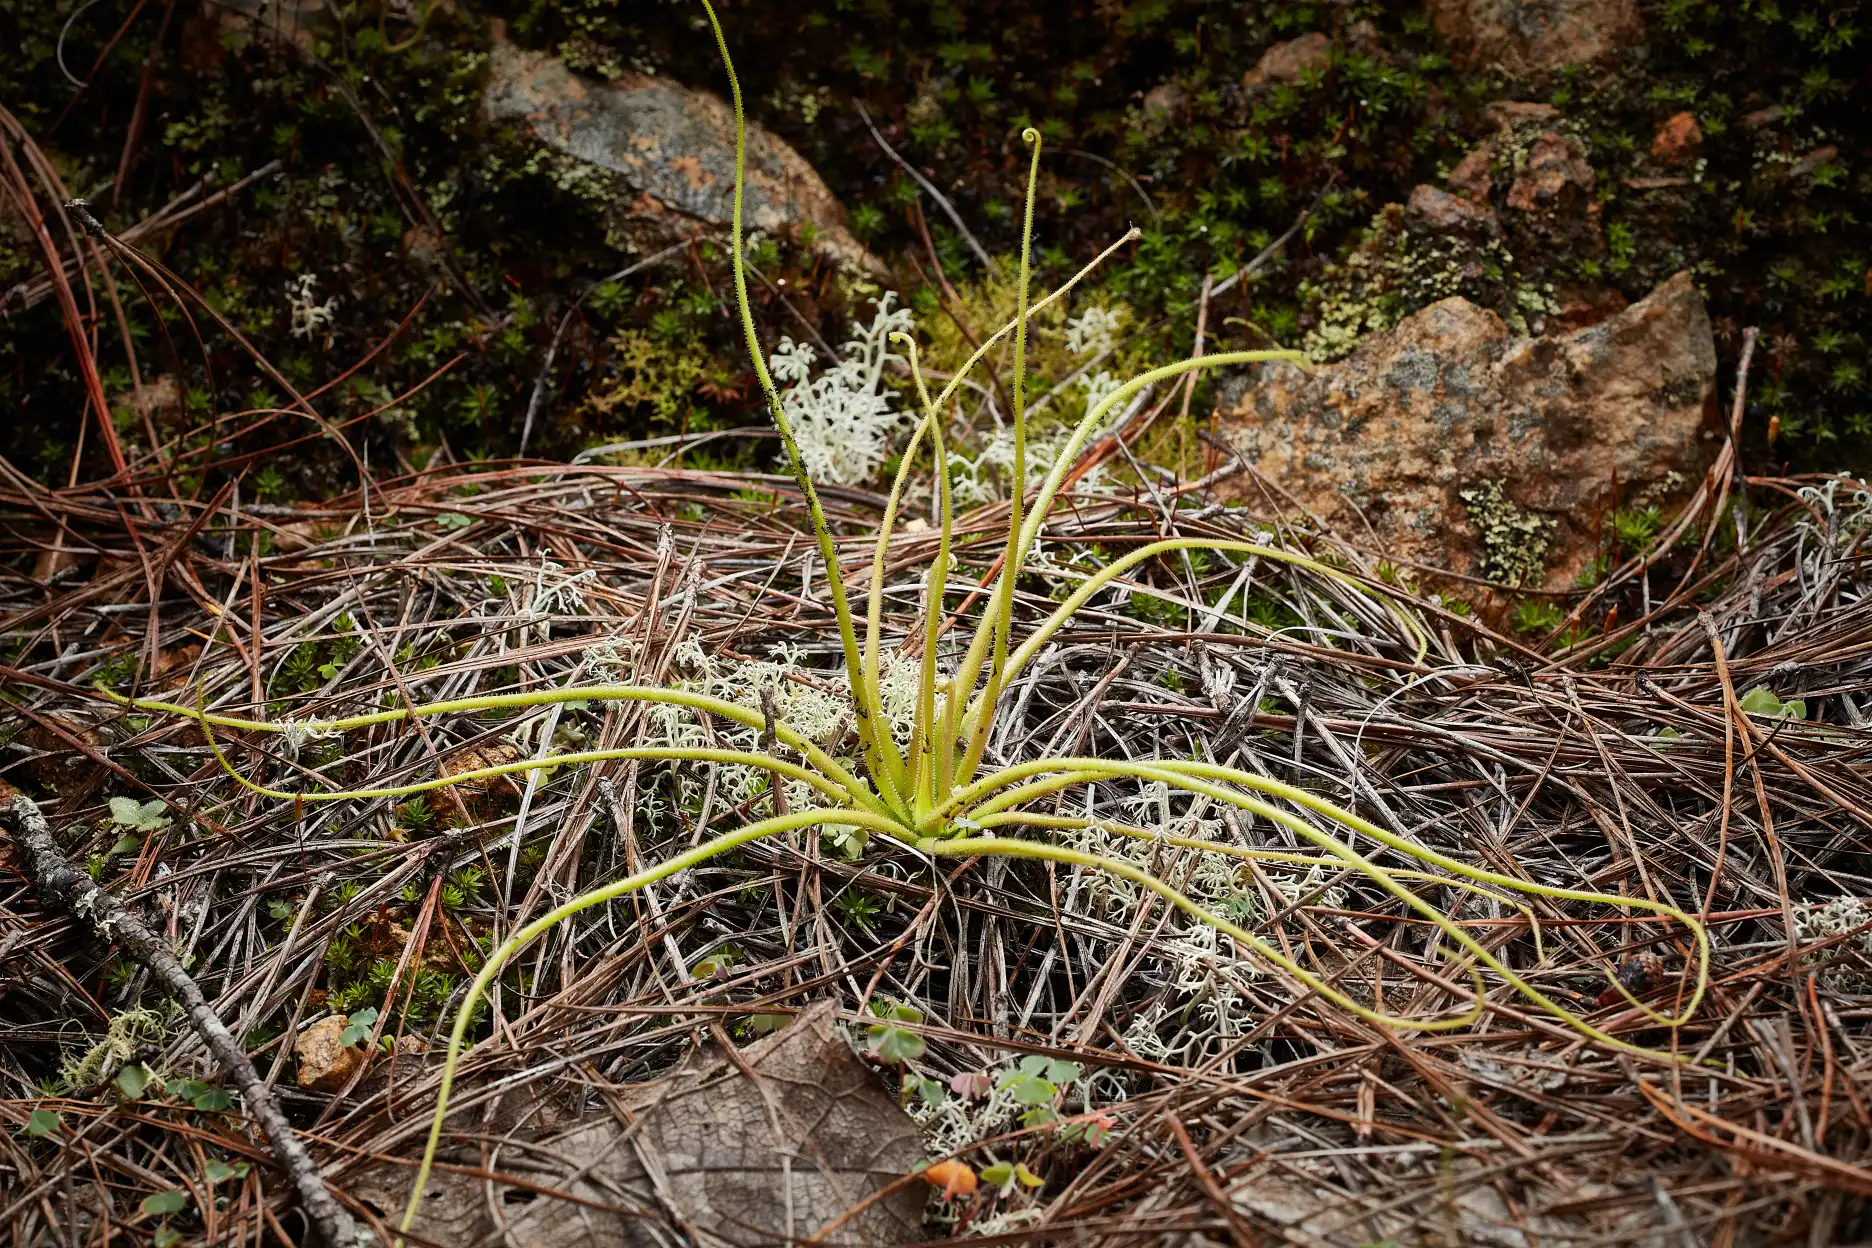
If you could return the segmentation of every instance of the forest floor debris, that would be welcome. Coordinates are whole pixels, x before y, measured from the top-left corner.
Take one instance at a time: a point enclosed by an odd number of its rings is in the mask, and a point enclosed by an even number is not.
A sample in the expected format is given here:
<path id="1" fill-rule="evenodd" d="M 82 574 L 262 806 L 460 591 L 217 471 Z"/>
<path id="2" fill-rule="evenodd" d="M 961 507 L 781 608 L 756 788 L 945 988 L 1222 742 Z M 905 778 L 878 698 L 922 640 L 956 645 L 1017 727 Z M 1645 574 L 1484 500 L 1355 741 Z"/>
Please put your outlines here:
<path id="1" fill-rule="evenodd" d="M 532 946 L 494 995 L 500 1034 L 464 1060 L 448 1170 L 516 1197 L 503 1210 L 589 1209 L 594 1197 L 499 1132 L 503 1105 L 548 1105 L 558 1125 L 613 1120 L 617 1091 L 669 1076 L 725 1037 L 744 1045 L 815 1004 L 920 1123 L 920 1158 L 968 1168 L 892 1190 L 930 1199 L 925 1235 L 1121 1244 L 1258 1234 L 1326 1244 L 1631 1242 L 1658 1236 L 1747 1244 L 1864 1230 L 1872 1059 L 1867 756 L 1872 747 L 1872 612 L 1865 555 L 1872 492 L 1850 479 L 1751 479 L 1739 542 L 1728 516 L 1612 573 L 1580 619 L 1535 634 L 1511 591 L 1429 574 L 1401 585 L 1432 646 L 1418 666 L 1402 624 L 1337 582 L 1254 560 L 1168 558 L 1133 574 L 1183 606 L 1113 586 L 1023 678 L 993 748 L 1005 762 L 1070 752 L 1217 759 L 1306 786 L 1444 853 L 1534 880 L 1668 898 L 1703 918 L 1715 940 L 1712 993 L 1696 1020 L 1673 1033 L 1652 1024 L 1624 994 L 1668 1011 L 1686 987 L 1682 930 L 1625 911 L 1444 890 L 1437 902 L 1542 987 L 1618 1037 L 1688 1056 L 1694 1066 L 1655 1065 L 1597 1047 L 1495 992 L 1481 1021 L 1454 1034 L 1393 1035 L 1345 1014 L 1118 880 L 1044 864 L 931 863 L 883 837 L 760 842 L 597 912 Z M 631 743 L 660 725 L 616 703 L 330 733 L 321 724 L 362 705 L 582 683 L 624 670 L 780 687 L 836 703 L 823 577 L 789 482 L 769 476 L 495 462 L 427 473 L 325 504 L 310 546 L 270 554 L 263 519 L 223 506 L 134 519 L 143 542 L 174 551 L 159 601 L 126 612 L 88 589 L 130 537 L 103 491 L 3 488 L 15 531 L 96 551 L 53 591 L 9 570 L 0 588 L 15 725 L 7 774 L 42 794 L 64 854 L 156 925 L 246 1047 L 341 1200 L 387 1237 L 373 1164 L 413 1161 L 435 1097 L 434 1041 L 490 941 L 590 883 L 675 852 L 764 797 L 725 767 L 565 766 L 461 803 L 368 800 L 300 809 L 246 796 L 215 765 L 194 723 L 114 707 L 92 685 L 128 690 L 149 653 L 160 656 L 146 692 L 303 725 L 283 752 L 235 730 L 221 744 L 245 773 L 344 783 L 439 774 L 461 755 L 533 756 Z M 21 1243 L 129 1229 L 200 1239 L 295 1225 L 294 1203 L 182 1027 L 139 1050 L 146 1086 L 71 1087 L 59 1075 L 125 1013 L 163 996 L 21 881 L 0 890 L 0 986 L 8 1233 Z M 1434 939 L 1360 878 L 1302 862 L 1279 828 L 1142 786 L 1095 783 L 1071 804 L 1264 855 L 1238 869 L 1166 841 L 1106 844 L 1268 937 L 1355 996 L 1397 1011 L 1445 1014 L 1463 998 Z M 1157 535 L 1264 536 L 1269 523 L 1166 481 L 1149 491 L 1082 490 L 1050 525 L 1018 606 L 1042 613 L 1074 572 Z M 292 1086 L 293 1038 L 369 1010 L 375 1057 L 342 1097 Z M 1277 540 L 1373 578 L 1400 576 L 1325 533 L 1282 526 Z M 854 557 L 882 501 L 860 488 L 825 489 Z M 886 632 L 915 626 L 917 582 L 888 585 Z M 958 523 L 958 534 L 996 532 L 992 503 Z M 992 550 L 962 543 L 960 575 L 985 570 Z"/>

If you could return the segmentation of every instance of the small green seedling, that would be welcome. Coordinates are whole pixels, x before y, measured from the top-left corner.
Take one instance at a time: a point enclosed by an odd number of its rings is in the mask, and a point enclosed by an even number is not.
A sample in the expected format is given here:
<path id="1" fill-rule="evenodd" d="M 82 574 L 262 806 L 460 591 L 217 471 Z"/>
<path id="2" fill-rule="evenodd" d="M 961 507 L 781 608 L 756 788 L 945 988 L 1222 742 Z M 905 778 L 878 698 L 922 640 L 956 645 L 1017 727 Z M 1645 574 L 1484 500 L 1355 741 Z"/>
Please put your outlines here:
<path id="1" fill-rule="evenodd" d="M 340 1044 L 347 1048 L 368 1041 L 380 1012 L 374 1007 L 365 1007 L 350 1015 L 345 1026 L 340 1033 Z"/>
<path id="2" fill-rule="evenodd" d="M 32 1138 L 44 1138 L 62 1126 L 62 1120 L 59 1114 L 49 1109 L 39 1108 L 31 1111 L 24 1129 L 27 1135 Z"/>
<path id="3" fill-rule="evenodd" d="M 982 1182 L 999 1189 L 999 1195 L 1004 1198 L 1009 1195 L 1017 1184 L 1030 1189 L 1043 1186 L 1045 1182 L 1022 1163 L 998 1162 L 982 1169 L 979 1177 Z"/>
<path id="4" fill-rule="evenodd" d="M 1049 1059 L 1043 1056 L 1031 1055 L 1021 1059 L 1016 1068 L 1005 1073 L 996 1081 L 996 1088 L 1010 1090 L 1016 1103 L 1028 1106 L 1050 1105 L 1064 1088 L 1080 1077 L 1082 1072 L 1075 1063 Z"/>
<path id="5" fill-rule="evenodd" d="M 111 822 L 139 833 L 147 833 L 161 830 L 170 826 L 170 820 L 166 815 L 166 804 L 160 799 L 139 803 L 134 798 L 120 796 L 111 798 L 109 805 Z"/>
<path id="6" fill-rule="evenodd" d="M 152 1085 L 160 1091 L 163 1086 L 161 1079 L 146 1066 L 138 1062 L 128 1062 L 119 1068 L 114 1081 L 119 1091 L 127 1100 L 138 1100 Z"/>
<path id="7" fill-rule="evenodd" d="M 1805 699 L 1795 699 L 1784 701 L 1771 690 L 1764 686 L 1751 689 L 1739 699 L 1738 705 L 1745 713 L 1772 718 L 1786 717 L 1796 720 L 1805 720 L 1807 712 Z"/>
<path id="8" fill-rule="evenodd" d="M 934 1106 L 942 1104 L 948 1098 L 948 1091 L 940 1081 L 918 1076 L 908 1076 L 904 1082 L 904 1091 L 906 1101 L 910 1095 L 914 1095 L 926 1105 Z"/>
<path id="9" fill-rule="evenodd" d="M 743 1024 L 747 1032 L 754 1036 L 765 1036 L 775 1033 L 787 1025 L 792 1020 L 790 1015 L 776 1013 L 756 1013 L 748 1017 Z"/>
<path id="10" fill-rule="evenodd" d="M 231 1179 L 244 1179 L 251 1170 L 250 1163 L 244 1162 L 230 1164 L 218 1158 L 210 1158 L 204 1168 L 204 1177 L 211 1186 Z"/>
<path id="11" fill-rule="evenodd" d="M 139 1207 L 141 1213 L 147 1216 L 163 1217 L 179 1212 L 188 1206 L 189 1198 L 186 1193 L 178 1190 L 170 1190 L 151 1194 L 144 1198 Z"/>
<path id="12" fill-rule="evenodd" d="M 1026 1107 L 1021 1119 L 1025 1125 L 1032 1127 L 1060 1121 L 1055 1106 L 1066 1087 L 1081 1077 L 1083 1071 L 1076 1063 L 1048 1058 L 1042 1055 L 1029 1055 L 1021 1059 L 1015 1068 L 1001 1075 L 996 1081 L 996 1088 L 1010 1093 L 1015 1103 Z"/>
<path id="13" fill-rule="evenodd" d="M 921 1035 L 900 1025 L 904 1023 L 919 1024 L 925 1019 L 922 1012 L 906 1005 L 878 1003 L 872 1010 L 884 1020 L 868 1028 L 868 1049 L 877 1060 L 888 1065 L 897 1065 L 920 1058 L 926 1050 L 926 1043 Z"/>
<path id="14" fill-rule="evenodd" d="M 225 1112 L 234 1108 L 235 1101 L 231 1093 L 221 1088 L 212 1086 L 194 1079 L 186 1078 L 175 1081 L 168 1090 L 200 1112 Z"/>

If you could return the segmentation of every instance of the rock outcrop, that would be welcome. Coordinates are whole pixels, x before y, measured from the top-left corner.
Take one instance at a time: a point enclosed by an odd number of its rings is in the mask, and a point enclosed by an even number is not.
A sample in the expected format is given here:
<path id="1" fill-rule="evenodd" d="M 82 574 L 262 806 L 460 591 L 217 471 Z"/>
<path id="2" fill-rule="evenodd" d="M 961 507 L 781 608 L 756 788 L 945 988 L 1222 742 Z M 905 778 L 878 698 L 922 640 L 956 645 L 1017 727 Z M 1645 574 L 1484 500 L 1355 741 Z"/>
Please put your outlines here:
<path id="1" fill-rule="evenodd" d="M 343 1044 L 343 1034 L 349 1022 L 347 1015 L 331 1015 L 316 1022 L 298 1034 L 294 1041 L 294 1054 L 298 1061 L 297 1080 L 299 1087 L 318 1092 L 336 1092 L 341 1090 L 364 1062 L 365 1054 L 360 1046 Z"/>
<path id="2" fill-rule="evenodd" d="M 1636 0 L 1428 0 L 1428 11 L 1436 31 L 1451 46 L 1460 65 L 1482 67 L 1497 66 L 1515 76 L 1543 76 L 1568 66 L 1602 61 L 1645 36 Z"/>
<path id="3" fill-rule="evenodd" d="M 1576 138 L 1553 131 L 1543 131 L 1528 147 L 1520 170 L 1510 187 L 1507 199 L 1507 207 L 1531 213 L 1583 203 L 1595 187 L 1596 177 L 1588 162 L 1583 148 Z"/>
<path id="4" fill-rule="evenodd" d="M 1407 211 L 1413 220 L 1432 232 L 1461 232 L 1493 237 L 1500 233 L 1500 220 L 1484 198 L 1481 202 L 1451 194 L 1425 183 L 1413 188 L 1407 204 Z"/>
<path id="5" fill-rule="evenodd" d="M 1656 133 L 1650 152 L 1653 159 L 1664 165 L 1676 165 L 1694 157 L 1701 147 L 1703 136 L 1694 114 L 1684 110 L 1668 118 Z"/>
<path id="6" fill-rule="evenodd" d="M 725 231 L 731 221 L 736 122 L 730 105 L 715 94 L 686 88 L 665 78 L 629 73 L 608 84 L 582 78 L 550 54 L 524 50 L 502 39 L 495 40 L 483 108 L 494 119 L 524 122 L 540 141 L 573 160 L 617 176 L 628 192 L 625 214 L 644 235 L 673 238 L 694 232 L 697 225 Z M 746 222 L 749 228 L 789 237 L 809 236 L 815 249 L 836 262 L 863 263 L 866 251 L 847 231 L 843 209 L 814 169 L 790 145 L 752 121 L 747 126 Z"/>
<path id="7" fill-rule="evenodd" d="M 1633 305 L 1588 328 L 1560 336 L 1516 338 L 1494 314 L 1458 297 L 1436 303 L 1364 342 L 1341 363 L 1306 374 L 1289 365 L 1265 366 L 1224 418 L 1226 433 L 1250 464 L 1299 505 L 1351 537 L 1367 538 L 1367 524 L 1397 557 L 1511 584 L 1568 587 L 1600 547 L 1601 531 L 1616 508 L 1671 503 L 1693 489 L 1714 451 L 1715 348 L 1704 301 L 1686 274 L 1679 274 Z"/>
<path id="8" fill-rule="evenodd" d="M 1244 74 L 1243 87 L 1296 82 L 1307 71 L 1327 68 L 1331 60 L 1331 39 L 1321 32 L 1310 32 L 1293 39 L 1272 45 L 1262 55 L 1255 66 Z"/>

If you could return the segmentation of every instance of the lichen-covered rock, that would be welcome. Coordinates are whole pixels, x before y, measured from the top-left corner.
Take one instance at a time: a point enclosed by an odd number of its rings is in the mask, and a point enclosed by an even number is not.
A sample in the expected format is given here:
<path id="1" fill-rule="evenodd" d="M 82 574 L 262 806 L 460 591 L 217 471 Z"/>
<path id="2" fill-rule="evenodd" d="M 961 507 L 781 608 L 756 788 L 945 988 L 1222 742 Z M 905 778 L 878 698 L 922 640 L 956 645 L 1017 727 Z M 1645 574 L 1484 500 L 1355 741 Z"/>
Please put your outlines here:
<path id="1" fill-rule="evenodd" d="M 696 225 L 725 230 L 731 221 L 736 123 L 731 107 L 718 96 L 657 77 L 629 73 L 608 84 L 584 79 L 550 54 L 524 50 L 502 39 L 495 39 L 483 107 L 493 119 L 524 122 L 541 142 L 584 166 L 617 177 L 628 191 L 626 215 L 639 233 L 660 238 L 694 234 Z M 810 235 L 814 248 L 836 262 L 864 263 L 867 253 L 846 229 L 844 210 L 816 172 L 791 146 L 752 121 L 747 126 L 747 185 L 744 210 L 748 228 L 786 236 Z"/>
<path id="2" fill-rule="evenodd" d="M 1496 315 L 1461 298 L 1444 299 L 1363 343 L 1343 362 L 1307 375 L 1289 365 L 1267 366 L 1225 416 L 1225 429 L 1246 460 L 1301 506 L 1349 535 L 1364 537 L 1368 523 L 1397 557 L 1510 583 L 1568 587 L 1599 548 L 1602 528 L 1617 507 L 1673 502 L 1694 487 L 1714 450 L 1715 348 L 1704 303 L 1687 274 L 1678 274 L 1639 302 L 1592 327 L 1562 336 L 1516 338 Z"/>
<path id="3" fill-rule="evenodd" d="M 1327 68 L 1331 58 L 1331 39 L 1321 32 L 1310 32 L 1293 39 L 1272 45 L 1263 54 L 1255 66 L 1244 74 L 1243 87 L 1296 82 L 1306 71 Z"/>
<path id="4" fill-rule="evenodd" d="M 1497 66 L 1514 76 L 1541 76 L 1568 66 L 1598 62 L 1643 39 L 1644 28 L 1636 0 L 1428 0 L 1428 11 L 1437 33 L 1452 46 L 1459 64 L 1466 66 Z"/>
<path id="5" fill-rule="evenodd" d="M 1487 204 L 1494 187 L 1490 169 L 1495 153 L 1495 146 L 1492 140 L 1486 140 L 1467 154 L 1452 170 L 1447 180 L 1452 193 L 1478 204 Z"/>
<path id="6" fill-rule="evenodd" d="M 1393 329 L 1407 316 L 1438 301 L 1460 295 L 1494 311 L 1517 333 L 1541 333 L 1546 316 L 1559 311 L 1549 281 L 1522 282 L 1518 275 L 1516 258 L 1486 226 L 1490 206 L 1469 200 L 1467 208 L 1424 194 L 1414 195 L 1414 206 L 1391 204 L 1373 218 L 1367 236 L 1349 252 L 1325 265 L 1298 286 L 1303 304 L 1301 345 L 1310 360 L 1325 362 L 1343 356 L 1369 335 Z M 1438 222 L 1459 212 L 1482 228 L 1443 229 Z"/>
<path id="7" fill-rule="evenodd" d="M 342 1035 L 350 1020 L 344 1015 L 332 1015 L 316 1022 L 299 1033 L 294 1042 L 294 1053 L 297 1060 L 297 1082 L 300 1087 L 314 1091 L 335 1093 L 341 1090 L 365 1060 L 362 1046 L 343 1044 Z"/>
<path id="8" fill-rule="evenodd" d="M 1559 115 L 1558 110 L 1547 104 L 1505 100 L 1491 103 L 1485 111 L 1498 127 L 1498 133 L 1483 140 L 1453 168 L 1447 179 L 1451 192 L 1478 203 L 1487 203 L 1495 187 L 1494 166 L 1506 155 L 1514 165 L 1526 161 L 1538 136 L 1544 138 Z M 1579 157 L 1585 160 L 1582 148 Z"/>
<path id="9" fill-rule="evenodd" d="M 1499 100 L 1486 109 L 1499 128 L 1470 151 L 1449 173 L 1448 188 L 1458 199 L 1498 211 L 1500 232 L 1511 251 L 1530 257 L 1598 257 L 1604 250 L 1601 222 L 1603 208 L 1594 193 L 1598 180 L 1582 137 L 1549 105 Z"/>

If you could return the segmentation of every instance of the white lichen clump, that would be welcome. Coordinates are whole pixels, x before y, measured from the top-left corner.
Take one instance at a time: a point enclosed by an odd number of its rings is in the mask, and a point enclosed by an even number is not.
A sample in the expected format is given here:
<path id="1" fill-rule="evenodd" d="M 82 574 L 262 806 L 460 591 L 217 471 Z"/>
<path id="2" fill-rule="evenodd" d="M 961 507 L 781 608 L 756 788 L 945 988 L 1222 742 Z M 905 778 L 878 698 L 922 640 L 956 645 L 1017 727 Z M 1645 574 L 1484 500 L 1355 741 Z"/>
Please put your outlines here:
<path id="1" fill-rule="evenodd" d="M 287 301 L 291 318 L 290 333 L 297 338 L 310 338 L 321 332 L 335 317 L 338 298 L 334 295 L 321 302 L 316 297 L 317 277 L 312 274 L 305 274 L 287 283 Z"/>
<path id="2" fill-rule="evenodd" d="M 1067 322 L 1065 329 L 1065 346 L 1074 354 L 1094 361 L 1114 351 L 1126 318 L 1123 308 L 1091 306 Z M 1107 370 L 1081 372 L 1074 383 L 1084 391 L 1085 410 L 1089 411 L 1116 391 L 1122 383 Z"/>
<path id="3" fill-rule="evenodd" d="M 946 1096 L 933 1104 L 914 1097 L 906 1106 L 907 1111 L 918 1124 L 930 1155 L 940 1157 L 957 1154 L 983 1141 L 1002 1134 L 1015 1127 L 1024 1107 L 1017 1102 L 1013 1087 L 993 1087 L 985 1098 L 977 1102 L 957 1096 Z"/>
<path id="4" fill-rule="evenodd" d="M 1156 946 L 1168 969 L 1169 989 L 1132 1020 L 1123 1037 L 1134 1053 L 1151 1060 L 1193 1060 L 1251 1026 L 1255 1012 L 1243 999 L 1243 985 L 1265 974 L 1260 964 L 1246 957 L 1214 928 L 1179 915 L 1173 916 Z M 1160 878 L 1174 877 L 1186 895 L 1219 916 L 1245 926 L 1267 917 L 1262 901 L 1245 883 L 1244 863 L 1232 856 L 1196 852 L 1161 839 L 1149 840 L 1096 827 L 1076 834 L 1070 841 L 1075 849 L 1130 861 Z M 1225 821 L 1212 816 L 1205 798 L 1176 812 L 1166 787 L 1154 783 L 1125 803 L 1124 823 L 1187 839 L 1226 841 Z M 1294 866 L 1270 861 L 1264 869 L 1283 906 L 1299 904 L 1337 908 L 1347 900 L 1344 887 L 1329 884 L 1329 871 L 1315 864 L 1298 873 Z M 1079 881 L 1089 907 L 1118 925 L 1130 922 L 1143 895 L 1138 885 L 1106 873 L 1086 872 Z"/>
<path id="5" fill-rule="evenodd" d="M 1802 945 L 1823 941 L 1865 928 L 1855 937 L 1834 947 L 1820 956 L 1830 959 L 1837 958 L 1846 950 L 1852 950 L 1868 958 L 1872 958 L 1872 913 L 1872 901 L 1848 894 L 1823 903 L 1799 902 L 1792 907 L 1795 940 Z M 1831 987 L 1851 991 L 1862 991 L 1872 984 L 1872 979 L 1864 971 L 1848 967 L 1839 967 L 1826 972 L 1824 977 Z"/>
<path id="6" fill-rule="evenodd" d="M 1809 515 L 1799 522 L 1804 529 L 1813 530 L 1812 515 L 1817 514 L 1824 518 L 1834 537 L 1849 546 L 1860 536 L 1872 531 L 1872 489 L 1865 480 L 1842 475 L 1827 479 L 1824 483 L 1802 487 L 1796 492 L 1809 509 Z"/>
<path id="7" fill-rule="evenodd" d="M 1014 439 L 1012 425 L 1000 421 L 997 413 L 996 425 L 981 441 L 977 454 L 973 458 L 960 453 L 950 453 L 952 488 L 956 502 L 966 505 L 977 505 L 1007 496 L 1006 483 L 1011 480 L 1014 464 Z M 1027 431 L 1027 451 L 1024 466 L 1024 487 L 1030 491 L 1041 483 L 1066 447 L 1072 430 L 1062 425 L 1035 427 L 1031 424 Z M 1088 488 L 1097 481 L 1093 473 L 1081 483 Z"/>
<path id="8" fill-rule="evenodd" d="M 1097 357 L 1114 349 L 1124 321 L 1124 313 L 1119 309 L 1097 306 L 1089 306 L 1068 321 L 1065 327 L 1065 342 L 1068 350 L 1076 355 Z"/>
<path id="9" fill-rule="evenodd" d="M 772 647 L 766 659 L 711 655 L 693 638 L 678 645 L 673 655 L 674 687 L 729 701 L 761 714 L 764 692 L 770 693 L 777 720 L 810 739 L 847 757 L 857 748 L 854 714 L 843 669 L 817 669 L 806 666 L 804 651 L 783 642 Z M 647 703 L 645 745 L 664 747 L 704 747 L 763 752 L 763 730 L 714 718 L 708 727 L 689 709 L 669 704 Z M 888 653 L 881 659 L 879 719 L 890 728 L 900 747 L 908 744 L 916 709 L 917 663 Z M 752 800 L 767 790 L 769 773 L 761 769 L 725 765 L 714 768 L 716 800 L 732 805 Z M 699 801 L 707 783 L 706 767 L 673 766 L 677 798 L 686 805 Z M 865 832 L 832 824 L 823 833 L 839 850 L 855 857 L 867 841 Z M 823 798 L 804 781 L 788 780 L 784 788 L 789 810 L 821 805 Z M 647 802 L 641 809 L 652 822 L 662 813 L 659 803 Z M 939 716 L 945 704 L 939 696 L 936 709 Z"/>
<path id="10" fill-rule="evenodd" d="M 911 331 L 913 323 L 908 309 L 893 307 L 895 293 L 886 291 L 877 301 L 875 317 L 842 346 L 843 359 L 813 376 L 816 358 L 811 346 L 783 337 L 770 361 L 776 382 L 788 387 L 781 392 L 781 402 L 795 434 L 804 471 L 815 481 L 854 485 L 871 479 L 889 455 L 890 439 L 906 421 L 896 406 L 896 393 L 884 385 L 884 372 L 890 365 L 907 363 L 890 348 L 890 334 Z"/>

